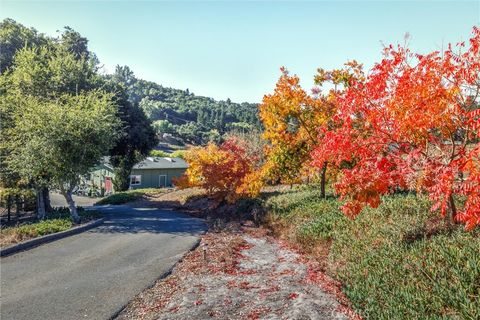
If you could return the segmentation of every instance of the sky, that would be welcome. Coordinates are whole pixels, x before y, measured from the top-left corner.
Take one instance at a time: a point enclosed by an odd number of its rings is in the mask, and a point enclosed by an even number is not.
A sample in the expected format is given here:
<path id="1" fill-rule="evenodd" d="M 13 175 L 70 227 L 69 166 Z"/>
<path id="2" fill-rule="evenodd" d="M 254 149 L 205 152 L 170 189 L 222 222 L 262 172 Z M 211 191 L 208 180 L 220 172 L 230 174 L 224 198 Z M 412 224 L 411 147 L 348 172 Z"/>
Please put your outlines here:
<path id="1" fill-rule="evenodd" d="M 449 42 L 454 43 L 468 39 L 474 25 L 480 25 L 480 1 L 233 1 L 112 1 L 14 1 L 0 0 L 0 18 L 10 18 L 53 37 L 65 26 L 69 26 L 88 38 L 90 50 L 95 52 L 103 65 L 105 73 L 113 71 L 116 65 L 128 65 L 138 78 L 157 82 L 163 86 L 189 90 L 197 95 L 209 96 L 223 101 L 228 98 L 236 102 L 260 102 L 263 96 L 273 91 L 281 65 L 300 76 L 302 85 L 309 90 L 313 85 L 313 77 L 318 67 L 328 69 L 341 67 L 348 60 L 355 59 L 369 68 L 381 59 L 382 45 L 403 43 L 405 34 L 410 34 L 409 46 L 412 50 L 422 53 L 443 49 Z"/>

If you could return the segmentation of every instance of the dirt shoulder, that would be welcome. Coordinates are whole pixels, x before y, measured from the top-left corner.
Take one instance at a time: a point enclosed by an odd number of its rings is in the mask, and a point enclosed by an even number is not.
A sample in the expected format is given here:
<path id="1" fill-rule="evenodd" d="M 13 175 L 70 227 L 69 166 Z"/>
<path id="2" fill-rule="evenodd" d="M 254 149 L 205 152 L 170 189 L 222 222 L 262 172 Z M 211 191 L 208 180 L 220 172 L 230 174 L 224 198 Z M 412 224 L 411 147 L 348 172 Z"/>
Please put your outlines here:
<path id="1" fill-rule="evenodd" d="M 361 319 L 350 310 L 338 284 L 323 273 L 319 265 L 314 260 L 310 260 L 281 241 L 268 235 L 268 231 L 261 228 L 255 228 L 251 222 L 226 222 L 220 231 L 213 225 L 211 231 L 203 236 L 199 247 L 186 255 L 167 278 L 160 280 L 151 288 L 144 291 L 131 301 L 117 319 L 309 319 Z M 200 190 L 186 190 L 161 196 L 155 199 L 147 199 L 151 206 L 169 205 L 189 210 L 198 216 L 200 211 L 208 211 L 213 205 L 203 198 Z"/>
<path id="2" fill-rule="evenodd" d="M 245 228 L 238 232 L 207 233 L 202 239 L 201 245 L 195 250 L 189 253 L 175 268 L 170 276 L 157 282 L 153 287 L 143 292 L 130 302 L 126 309 L 119 315 L 118 319 L 206 319 L 210 318 L 225 319 L 355 319 L 355 314 L 342 303 L 343 298 L 336 283 L 326 276 L 314 265 L 279 241 L 265 235 L 261 229 Z"/>

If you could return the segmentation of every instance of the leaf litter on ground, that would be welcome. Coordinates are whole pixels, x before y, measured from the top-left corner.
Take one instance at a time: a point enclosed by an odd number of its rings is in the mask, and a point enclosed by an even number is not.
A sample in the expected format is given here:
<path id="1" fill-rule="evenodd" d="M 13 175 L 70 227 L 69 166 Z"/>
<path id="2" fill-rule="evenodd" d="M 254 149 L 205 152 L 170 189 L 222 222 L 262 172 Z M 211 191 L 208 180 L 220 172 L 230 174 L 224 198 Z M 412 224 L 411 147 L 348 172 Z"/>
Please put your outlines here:
<path id="1" fill-rule="evenodd" d="M 266 235 L 261 228 L 243 228 L 236 232 L 211 232 L 204 235 L 199 246 L 184 257 L 175 267 L 169 276 L 156 282 L 154 286 L 146 290 L 133 299 L 116 319 L 277 319 L 362 319 L 348 307 L 348 302 L 341 292 L 339 284 L 324 274 L 316 263 L 281 241 Z"/>

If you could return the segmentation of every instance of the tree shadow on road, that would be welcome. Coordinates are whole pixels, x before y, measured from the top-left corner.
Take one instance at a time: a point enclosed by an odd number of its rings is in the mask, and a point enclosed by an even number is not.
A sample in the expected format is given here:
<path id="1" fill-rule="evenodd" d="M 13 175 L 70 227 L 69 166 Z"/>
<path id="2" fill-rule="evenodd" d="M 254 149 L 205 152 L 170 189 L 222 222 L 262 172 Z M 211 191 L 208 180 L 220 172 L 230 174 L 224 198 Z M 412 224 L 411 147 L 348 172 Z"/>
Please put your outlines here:
<path id="1" fill-rule="evenodd" d="M 170 209 L 142 208 L 135 208 L 125 205 L 120 206 L 108 206 L 98 207 L 99 210 L 105 214 L 105 219 L 102 225 L 89 231 L 93 233 L 165 233 L 179 235 L 197 235 L 201 234 L 206 230 L 206 226 L 201 219 L 193 218 Z"/>

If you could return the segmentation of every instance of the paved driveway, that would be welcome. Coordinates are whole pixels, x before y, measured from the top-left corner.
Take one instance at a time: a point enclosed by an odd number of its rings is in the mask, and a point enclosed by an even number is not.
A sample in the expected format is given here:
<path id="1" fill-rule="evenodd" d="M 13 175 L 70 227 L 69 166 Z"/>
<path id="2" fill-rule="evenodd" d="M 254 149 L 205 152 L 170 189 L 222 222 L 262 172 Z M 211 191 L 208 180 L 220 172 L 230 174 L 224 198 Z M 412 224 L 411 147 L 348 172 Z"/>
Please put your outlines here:
<path id="1" fill-rule="evenodd" d="M 88 197 L 73 195 L 73 199 L 75 202 L 76 206 L 87 207 L 92 206 L 97 202 L 103 198 L 96 198 Z M 63 195 L 60 194 L 55 192 L 50 192 L 50 201 L 52 206 L 55 207 L 67 207 L 68 205 Z"/>
<path id="2" fill-rule="evenodd" d="M 108 206 L 100 208 L 107 213 L 105 223 L 101 226 L 81 234 L 65 238 L 30 250 L 0 259 L 1 291 L 0 319 L 4 320 L 11 319 L 108 319 L 132 298 L 166 272 L 198 241 L 198 237 L 206 228 L 202 221 L 175 212 L 148 208 L 131 208 L 127 206 Z"/>

